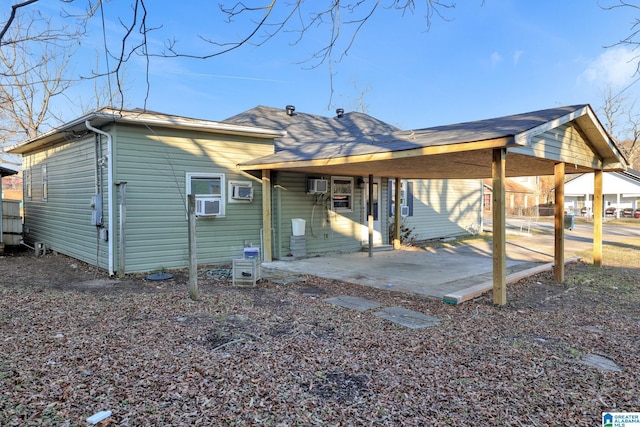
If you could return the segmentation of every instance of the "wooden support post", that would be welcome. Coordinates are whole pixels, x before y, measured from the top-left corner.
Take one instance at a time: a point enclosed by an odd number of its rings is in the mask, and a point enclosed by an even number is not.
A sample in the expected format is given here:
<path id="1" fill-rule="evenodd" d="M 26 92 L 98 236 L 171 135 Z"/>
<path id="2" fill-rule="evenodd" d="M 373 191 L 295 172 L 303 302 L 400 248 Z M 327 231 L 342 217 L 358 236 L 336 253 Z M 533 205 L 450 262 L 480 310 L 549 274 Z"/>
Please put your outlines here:
<path id="1" fill-rule="evenodd" d="M 564 282 L 564 199 L 565 201 L 564 193 L 565 163 L 557 163 L 554 167 L 554 186 L 555 190 L 554 211 L 554 234 L 555 238 L 554 243 L 554 279 L 558 282 Z"/>
<path id="2" fill-rule="evenodd" d="M 603 172 L 597 169 L 594 173 L 593 218 L 593 234 L 594 232 L 593 241 L 593 256 L 594 266 L 598 267 L 602 267 L 602 245 L 603 237 L 602 233 L 603 211 Z"/>
<path id="3" fill-rule="evenodd" d="M 394 189 L 395 193 L 394 202 L 394 235 L 393 248 L 397 250 L 401 248 L 401 185 L 401 181 L 399 177 L 395 178 Z"/>
<path id="4" fill-rule="evenodd" d="M 199 299 L 198 291 L 197 268 L 197 254 L 196 231 L 195 199 L 195 195 L 189 193 L 188 198 L 188 220 L 189 264 L 189 293 L 190 299 L 195 301 Z"/>
<path id="5" fill-rule="evenodd" d="M 506 304 L 506 230 L 505 203 L 505 186 L 504 181 L 506 177 L 506 148 L 493 149 L 492 173 L 493 195 L 492 205 L 493 223 L 493 230 L 492 234 L 493 244 L 493 300 L 494 304 L 502 305 Z"/>
<path id="6" fill-rule="evenodd" d="M 368 256 L 371 257 L 373 256 L 373 246 L 374 238 L 373 240 L 374 228 L 373 205 L 374 197 L 373 192 L 374 190 L 373 175 L 370 174 L 368 177 L 368 207 L 367 211 L 368 223 L 368 239 L 369 243 Z"/>
<path id="7" fill-rule="evenodd" d="M 263 223 L 263 262 L 272 262 L 272 220 L 271 197 L 271 187 L 270 170 L 262 170 L 262 207 L 263 215 L 262 213 Z"/>

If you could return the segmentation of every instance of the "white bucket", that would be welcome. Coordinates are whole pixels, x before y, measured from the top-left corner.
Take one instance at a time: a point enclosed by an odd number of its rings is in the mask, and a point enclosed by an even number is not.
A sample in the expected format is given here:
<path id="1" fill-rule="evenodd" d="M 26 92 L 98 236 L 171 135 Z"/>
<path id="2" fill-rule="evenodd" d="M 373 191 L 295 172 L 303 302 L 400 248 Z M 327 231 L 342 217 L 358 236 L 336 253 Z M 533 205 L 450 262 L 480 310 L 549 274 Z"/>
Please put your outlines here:
<path id="1" fill-rule="evenodd" d="M 305 226 L 306 222 L 304 219 L 298 218 L 294 218 L 290 221 L 292 221 L 292 225 L 293 235 L 296 236 L 304 236 L 305 234 Z"/>

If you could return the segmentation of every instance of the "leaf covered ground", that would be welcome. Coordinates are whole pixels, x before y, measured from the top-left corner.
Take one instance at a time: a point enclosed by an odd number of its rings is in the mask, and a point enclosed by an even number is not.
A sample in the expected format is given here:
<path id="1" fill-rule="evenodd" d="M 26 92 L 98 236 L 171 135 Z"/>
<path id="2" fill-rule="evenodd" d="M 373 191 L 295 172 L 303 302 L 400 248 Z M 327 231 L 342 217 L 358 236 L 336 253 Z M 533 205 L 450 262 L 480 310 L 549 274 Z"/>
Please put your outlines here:
<path id="1" fill-rule="evenodd" d="M 601 411 L 640 411 L 640 273 L 633 265 L 597 268 L 582 263 L 567 266 L 565 283 L 554 283 L 552 273 L 541 273 L 509 287 L 506 307 L 493 306 L 491 293 L 456 307 L 430 299 L 308 276 L 286 285 L 263 280 L 256 288 L 234 288 L 217 269 L 201 273 L 199 302 L 188 299 L 187 275 L 176 271 L 172 280 L 150 281 L 135 275 L 115 284 L 91 267 L 61 255 L 32 256 L 30 252 L 17 252 L 0 258 L 0 426 L 86 426 L 86 418 L 105 409 L 113 412 L 101 425 L 119 426 L 264 425 L 282 426 L 333 425 L 411 426 L 415 425 L 588 426 L 600 425 Z M 352 295 L 420 312 L 441 319 L 439 326 L 411 330 L 364 312 L 334 306 L 322 300 L 337 295 Z M 580 363 L 586 354 L 600 355 L 617 364 L 621 371 L 602 370 Z M 639 252 L 632 247 L 628 255 L 637 261 Z"/>

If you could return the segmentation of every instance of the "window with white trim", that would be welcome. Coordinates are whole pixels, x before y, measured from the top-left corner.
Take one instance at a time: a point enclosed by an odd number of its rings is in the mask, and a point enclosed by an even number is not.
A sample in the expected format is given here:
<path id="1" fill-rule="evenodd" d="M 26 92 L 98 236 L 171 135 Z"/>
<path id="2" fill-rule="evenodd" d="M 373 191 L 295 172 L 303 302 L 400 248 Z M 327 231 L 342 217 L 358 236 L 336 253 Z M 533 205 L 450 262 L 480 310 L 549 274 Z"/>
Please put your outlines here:
<path id="1" fill-rule="evenodd" d="M 225 215 L 225 178 L 224 174 L 216 173 L 187 173 L 187 177 L 186 181 L 187 187 L 187 194 L 195 196 L 196 202 L 196 216 L 216 216 L 220 217 Z"/>
<path id="2" fill-rule="evenodd" d="M 24 171 L 23 175 L 24 187 L 24 194 L 26 198 L 31 199 L 32 197 L 32 170 L 33 169 L 29 168 Z"/>
<path id="3" fill-rule="evenodd" d="M 354 189 L 354 177 L 331 177 L 331 187 L 332 207 L 334 211 L 339 212 L 337 211 L 351 212 L 353 211 Z"/>
<path id="4" fill-rule="evenodd" d="M 413 216 L 413 182 L 406 180 L 400 180 L 400 213 L 402 217 Z M 388 183 L 389 203 L 389 215 L 391 216 L 395 215 L 395 179 L 389 179 Z"/>
<path id="5" fill-rule="evenodd" d="M 43 164 L 41 168 L 41 174 L 42 196 L 42 201 L 46 201 L 48 198 L 48 178 L 47 165 Z"/>

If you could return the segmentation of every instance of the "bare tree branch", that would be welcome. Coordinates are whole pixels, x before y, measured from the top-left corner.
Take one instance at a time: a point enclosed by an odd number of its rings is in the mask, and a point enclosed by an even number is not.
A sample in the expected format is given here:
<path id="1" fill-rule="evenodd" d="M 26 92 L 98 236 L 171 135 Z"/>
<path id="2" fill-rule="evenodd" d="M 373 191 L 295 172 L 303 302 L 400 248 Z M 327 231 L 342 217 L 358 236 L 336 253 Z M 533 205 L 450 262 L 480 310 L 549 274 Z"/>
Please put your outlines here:
<path id="1" fill-rule="evenodd" d="M 16 13 L 19 8 L 25 7 L 37 2 L 39 0 L 28 0 L 21 3 L 16 4 L 11 6 L 11 12 L 9 17 L 7 21 L 0 32 L 0 45 L 4 44 L 3 41 L 5 35 L 11 26 L 14 21 L 16 17 Z"/>

